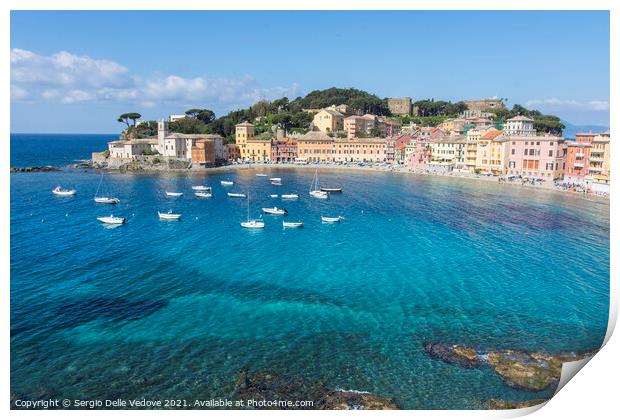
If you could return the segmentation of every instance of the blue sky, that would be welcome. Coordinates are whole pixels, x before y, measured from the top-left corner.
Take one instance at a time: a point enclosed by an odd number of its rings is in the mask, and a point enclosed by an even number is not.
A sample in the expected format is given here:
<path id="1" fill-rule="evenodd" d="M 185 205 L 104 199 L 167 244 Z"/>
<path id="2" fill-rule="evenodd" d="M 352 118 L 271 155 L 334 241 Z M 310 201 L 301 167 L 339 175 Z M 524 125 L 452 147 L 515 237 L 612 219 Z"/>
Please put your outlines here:
<path id="1" fill-rule="evenodd" d="M 115 120 L 122 112 L 139 111 L 146 119 L 157 119 L 195 107 L 211 108 L 219 116 L 264 98 L 293 97 L 332 86 L 361 88 L 382 97 L 397 96 L 458 100 L 499 96 L 508 99 L 508 105 L 516 103 L 557 115 L 574 124 L 609 124 L 609 104 L 610 74 L 609 13 L 597 11 L 464 11 L 442 12 L 416 11 L 269 12 L 77 11 L 15 11 L 11 13 L 11 132 L 118 132 L 123 127 Z"/>

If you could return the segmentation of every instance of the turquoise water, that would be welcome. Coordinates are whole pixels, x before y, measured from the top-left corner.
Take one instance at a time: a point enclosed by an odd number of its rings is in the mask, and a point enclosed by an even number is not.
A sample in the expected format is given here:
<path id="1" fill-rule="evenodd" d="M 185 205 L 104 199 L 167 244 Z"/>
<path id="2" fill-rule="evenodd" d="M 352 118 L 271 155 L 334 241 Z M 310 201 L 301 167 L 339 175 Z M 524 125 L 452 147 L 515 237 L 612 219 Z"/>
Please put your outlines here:
<path id="1" fill-rule="evenodd" d="M 460 343 L 477 347 L 556 351 L 581 351 L 599 347 L 606 331 L 609 295 L 609 206 L 561 193 L 528 190 L 486 182 L 384 173 L 320 171 L 321 183 L 345 188 L 326 202 L 310 198 L 307 193 L 314 172 L 273 168 L 259 171 L 282 177 L 284 186 L 275 187 L 249 169 L 206 175 L 106 175 L 103 186 L 123 200 L 117 207 L 93 204 L 92 199 L 101 175 L 97 172 L 23 173 L 11 174 L 11 389 L 13 394 L 33 398 L 226 398 L 232 393 L 236 372 L 242 368 L 286 372 L 325 382 L 329 387 L 362 390 L 393 398 L 401 408 L 474 408 L 488 398 L 528 399 L 551 395 L 510 389 L 487 368 L 469 370 L 430 359 L 421 348 L 425 341 Z M 263 231 L 243 231 L 238 223 L 246 218 L 246 200 L 226 198 L 225 191 L 252 191 L 252 216 L 258 216 L 261 207 L 276 205 L 289 209 L 289 220 L 304 220 L 304 229 L 282 230 L 280 216 L 264 216 L 266 227 Z M 110 213 L 128 218 L 128 224 L 114 229 L 103 228 L 95 218 Z M 190 185 L 212 185 L 215 199 L 194 199 Z M 79 190 L 74 198 L 55 198 L 50 190 L 58 184 Z M 157 210 L 183 213 L 181 222 L 158 221 Z M 300 193 L 296 203 L 268 198 L 269 193 Z M 345 216 L 341 224 L 322 225 L 320 215 Z M 165 198 L 165 189 L 186 192 L 181 199 Z M 223 178 L 236 180 L 235 187 L 221 187 Z"/>

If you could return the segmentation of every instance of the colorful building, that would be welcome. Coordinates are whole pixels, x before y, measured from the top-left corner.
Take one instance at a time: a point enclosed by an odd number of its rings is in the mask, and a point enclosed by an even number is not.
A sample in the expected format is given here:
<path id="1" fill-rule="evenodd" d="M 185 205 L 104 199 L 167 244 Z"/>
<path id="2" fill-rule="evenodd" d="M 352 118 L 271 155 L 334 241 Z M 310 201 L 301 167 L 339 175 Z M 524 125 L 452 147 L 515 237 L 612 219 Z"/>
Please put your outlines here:
<path id="1" fill-rule="evenodd" d="M 481 135 L 476 145 L 476 162 L 475 171 L 485 174 L 502 175 L 506 173 L 507 165 L 508 148 L 509 144 L 508 139 L 501 130 L 491 128 Z"/>
<path id="2" fill-rule="evenodd" d="M 510 176 L 519 176 L 550 181 L 562 178 L 566 164 L 566 146 L 564 138 L 555 136 L 545 135 L 547 136 L 506 136 L 509 144 L 508 166 L 506 174 Z"/>
<path id="3" fill-rule="evenodd" d="M 301 136 L 296 138 L 297 144 L 297 158 L 309 162 L 323 162 L 334 161 L 334 150 L 333 146 L 334 142 L 333 138 L 322 132 L 311 131 Z"/>
<path id="4" fill-rule="evenodd" d="M 333 156 L 335 161 L 346 162 L 369 162 L 373 163 L 386 161 L 387 151 L 386 140 L 381 138 L 357 138 L 355 139 L 335 139 L 333 144 L 334 150 Z"/>
<path id="5" fill-rule="evenodd" d="M 320 131 L 324 133 L 340 131 L 344 130 L 344 115 L 340 112 L 335 109 L 329 108 L 324 108 L 315 114 L 313 118 L 313 125 Z"/>
<path id="6" fill-rule="evenodd" d="M 277 139 L 272 142 L 271 155 L 271 161 L 276 162 L 294 162 L 297 157 L 297 140 L 285 137 Z"/>
<path id="7" fill-rule="evenodd" d="M 610 179 L 610 133 L 598 134 L 591 133 L 577 133 L 575 141 L 567 142 L 566 168 L 564 172 L 564 180 L 567 182 L 582 185 L 593 189 L 608 192 L 608 186 Z"/>
<path id="8" fill-rule="evenodd" d="M 193 164 L 200 166 L 210 166 L 215 165 L 216 161 L 216 147 L 214 139 L 199 139 L 201 140 L 196 140 L 195 145 L 191 149 L 191 160 Z"/>
<path id="9" fill-rule="evenodd" d="M 536 136 L 536 131 L 534 127 L 534 120 L 528 117 L 523 116 L 519 115 L 509 119 L 505 123 L 503 129 L 505 134 L 509 136 L 517 136 L 521 137 L 528 136 Z"/>

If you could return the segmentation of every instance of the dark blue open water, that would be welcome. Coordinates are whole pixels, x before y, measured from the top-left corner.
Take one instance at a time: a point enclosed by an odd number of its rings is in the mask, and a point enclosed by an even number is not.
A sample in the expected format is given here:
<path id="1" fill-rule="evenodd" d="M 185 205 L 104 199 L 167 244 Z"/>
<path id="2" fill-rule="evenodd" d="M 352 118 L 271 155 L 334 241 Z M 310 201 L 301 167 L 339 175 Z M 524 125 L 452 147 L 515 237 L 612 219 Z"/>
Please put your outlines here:
<path id="1" fill-rule="evenodd" d="M 421 348 L 425 341 L 460 343 L 477 347 L 556 351 L 581 351 L 599 347 L 606 331 L 609 296 L 609 206 L 566 194 L 509 187 L 480 181 L 410 176 L 405 174 L 321 171 L 321 184 L 342 185 L 344 193 L 324 202 L 308 197 L 313 171 L 272 169 L 266 172 L 282 177 L 284 186 L 276 187 L 250 170 L 207 175 L 106 175 L 103 187 L 123 200 L 117 207 L 95 205 L 92 200 L 101 175 L 95 172 L 19 173 L 11 175 L 11 392 L 19 396 L 73 398 L 213 398 L 230 396 L 238 369 L 283 371 L 326 383 L 329 387 L 362 390 L 393 398 L 401 408 L 472 408 L 488 398 L 529 399 L 550 395 L 509 389 L 490 369 L 465 369 L 430 359 Z M 246 215 L 246 202 L 225 197 L 230 190 L 252 192 L 254 216 L 262 207 L 275 204 L 289 209 L 288 219 L 305 221 L 304 229 L 283 231 L 279 216 L 266 216 L 265 231 L 245 231 L 239 225 Z M 28 146 L 43 140 L 12 139 L 11 164 L 25 166 Z M 106 230 L 95 218 L 112 213 L 129 218 L 127 225 Z M 201 183 L 214 186 L 214 200 L 195 200 L 189 186 Z M 156 211 L 170 209 L 184 214 L 181 222 L 159 222 Z M 50 193 L 57 184 L 78 189 L 77 197 L 57 198 Z M 298 192 L 300 200 L 286 203 L 268 197 L 269 193 Z M 65 145 L 80 143 L 77 148 L 109 138 L 59 139 Z M 337 225 L 321 225 L 320 215 L 344 215 L 345 221 Z M 67 160 L 90 157 L 84 154 L 58 146 Z M 185 196 L 174 201 L 165 197 L 164 190 L 184 191 Z M 36 164 L 63 163 L 60 157 L 51 155 Z M 238 184 L 227 190 L 218 181 L 231 178 Z"/>

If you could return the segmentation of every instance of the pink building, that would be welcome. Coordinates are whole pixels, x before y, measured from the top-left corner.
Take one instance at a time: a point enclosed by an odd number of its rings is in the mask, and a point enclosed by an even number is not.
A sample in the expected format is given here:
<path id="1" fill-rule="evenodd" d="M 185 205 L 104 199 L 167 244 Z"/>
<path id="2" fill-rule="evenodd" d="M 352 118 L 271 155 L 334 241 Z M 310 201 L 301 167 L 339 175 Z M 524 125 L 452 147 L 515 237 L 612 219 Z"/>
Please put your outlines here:
<path id="1" fill-rule="evenodd" d="M 507 162 L 508 166 L 506 172 L 508 176 L 519 176 L 538 179 L 539 178 L 551 181 L 562 178 L 566 164 L 566 146 L 564 138 L 555 136 L 546 135 L 544 136 L 507 136 L 509 145 Z"/>
<path id="2" fill-rule="evenodd" d="M 284 137 L 273 141 L 271 149 L 271 161 L 280 162 L 294 162 L 297 155 L 297 140 Z"/>
<path id="3" fill-rule="evenodd" d="M 431 152 L 427 144 L 419 141 L 416 144 L 414 152 L 411 155 L 407 164 L 408 168 L 413 171 L 417 170 L 426 169 L 431 161 Z"/>

